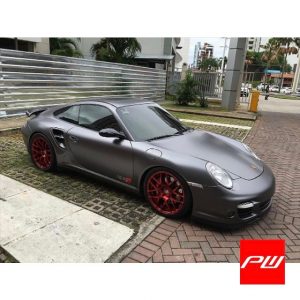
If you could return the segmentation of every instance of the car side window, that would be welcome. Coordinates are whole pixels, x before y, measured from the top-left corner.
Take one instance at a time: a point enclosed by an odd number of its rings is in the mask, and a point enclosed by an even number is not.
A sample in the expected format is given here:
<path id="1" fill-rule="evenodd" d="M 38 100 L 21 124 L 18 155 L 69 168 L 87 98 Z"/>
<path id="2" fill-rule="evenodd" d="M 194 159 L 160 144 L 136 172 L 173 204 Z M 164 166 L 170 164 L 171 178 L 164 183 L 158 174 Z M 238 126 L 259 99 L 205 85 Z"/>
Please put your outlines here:
<path id="1" fill-rule="evenodd" d="M 99 105 L 82 104 L 81 106 L 80 104 L 79 121 L 79 125 L 96 131 L 99 131 L 106 128 L 112 128 L 120 132 L 121 130 L 117 121 L 111 111 L 107 108 L 103 106 Z"/>
<path id="2" fill-rule="evenodd" d="M 73 124 L 78 124 L 79 112 L 79 105 L 72 105 L 74 106 L 65 107 L 55 112 L 54 115 L 58 118 L 65 121 L 69 122 Z"/>

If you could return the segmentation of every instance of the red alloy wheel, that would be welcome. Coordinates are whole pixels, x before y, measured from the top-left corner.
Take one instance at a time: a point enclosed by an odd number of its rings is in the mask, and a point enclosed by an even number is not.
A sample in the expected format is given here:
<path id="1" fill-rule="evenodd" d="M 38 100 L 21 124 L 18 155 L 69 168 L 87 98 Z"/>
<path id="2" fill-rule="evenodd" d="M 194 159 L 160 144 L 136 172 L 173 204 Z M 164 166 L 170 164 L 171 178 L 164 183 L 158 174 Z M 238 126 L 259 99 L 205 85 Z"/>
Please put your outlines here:
<path id="1" fill-rule="evenodd" d="M 52 166 L 52 160 L 53 162 L 52 154 L 50 146 L 48 142 L 45 138 L 40 135 L 37 135 L 37 136 L 33 138 L 31 145 L 31 150 L 32 158 L 34 162 L 37 167 L 43 170 L 47 170 L 51 168 Z"/>
<path id="2" fill-rule="evenodd" d="M 175 176 L 171 173 L 166 171 L 161 171 L 154 172 L 148 179 L 146 185 L 146 189 L 147 197 L 149 201 L 155 210 L 164 215 L 172 216 L 181 213 L 184 208 L 186 199 L 185 198 L 185 192 L 184 187 L 181 181 Z"/>

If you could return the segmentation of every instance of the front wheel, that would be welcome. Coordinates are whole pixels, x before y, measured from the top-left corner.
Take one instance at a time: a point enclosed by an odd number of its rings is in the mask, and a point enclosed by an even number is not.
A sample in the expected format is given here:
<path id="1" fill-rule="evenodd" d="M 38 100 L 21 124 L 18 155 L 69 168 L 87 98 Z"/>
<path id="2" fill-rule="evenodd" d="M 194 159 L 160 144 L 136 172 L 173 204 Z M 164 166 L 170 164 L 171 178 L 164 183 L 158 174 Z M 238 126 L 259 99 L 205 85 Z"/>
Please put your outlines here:
<path id="1" fill-rule="evenodd" d="M 166 217 L 182 217 L 190 211 L 192 207 L 192 199 L 190 191 L 187 184 L 183 178 L 172 171 L 164 168 L 155 168 L 150 171 L 147 175 L 144 182 L 144 191 L 145 197 L 149 202 L 153 209 L 158 213 Z"/>
<path id="2" fill-rule="evenodd" d="M 56 166 L 56 162 L 55 153 L 50 141 L 43 134 L 37 133 L 32 136 L 32 137 L 30 141 L 30 154 L 33 162 L 36 167 L 41 170 L 46 171 L 54 170 Z"/>

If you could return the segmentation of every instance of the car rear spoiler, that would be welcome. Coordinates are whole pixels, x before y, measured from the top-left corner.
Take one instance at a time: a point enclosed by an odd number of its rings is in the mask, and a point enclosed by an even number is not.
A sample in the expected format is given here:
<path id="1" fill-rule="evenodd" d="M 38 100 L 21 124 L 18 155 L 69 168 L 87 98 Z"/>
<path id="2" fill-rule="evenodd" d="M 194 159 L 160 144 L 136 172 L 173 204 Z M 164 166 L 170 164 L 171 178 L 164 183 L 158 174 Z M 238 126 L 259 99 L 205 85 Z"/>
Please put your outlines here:
<path id="1" fill-rule="evenodd" d="M 29 117 L 34 116 L 32 115 L 36 116 L 38 115 L 47 109 L 48 108 L 39 108 L 41 109 L 36 109 L 32 111 L 26 111 L 26 115 Z"/>

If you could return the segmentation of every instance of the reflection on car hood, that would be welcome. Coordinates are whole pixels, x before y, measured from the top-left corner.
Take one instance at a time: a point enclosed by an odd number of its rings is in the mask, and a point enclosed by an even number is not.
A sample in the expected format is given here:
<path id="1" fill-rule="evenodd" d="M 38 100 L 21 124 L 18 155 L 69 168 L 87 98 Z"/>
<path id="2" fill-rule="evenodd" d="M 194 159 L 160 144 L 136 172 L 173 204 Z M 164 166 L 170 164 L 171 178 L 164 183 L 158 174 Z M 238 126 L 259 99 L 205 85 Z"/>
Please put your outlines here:
<path id="1" fill-rule="evenodd" d="M 238 147 L 237 142 L 228 138 L 215 134 L 204 131 L 193 130 L 195 131 L 185 133 L 185 134 L 157 140 L 151 142 L 151 145 L 155 146 L 175 152 L 191 156 L 214 163 L 228 171 L 238 176 L 248 180 L 254 179 L 263 172 L 263 163 L 245 151 Z"/>

